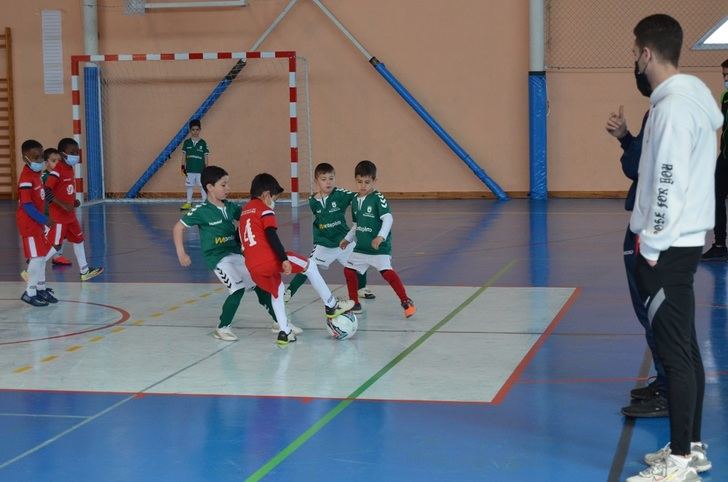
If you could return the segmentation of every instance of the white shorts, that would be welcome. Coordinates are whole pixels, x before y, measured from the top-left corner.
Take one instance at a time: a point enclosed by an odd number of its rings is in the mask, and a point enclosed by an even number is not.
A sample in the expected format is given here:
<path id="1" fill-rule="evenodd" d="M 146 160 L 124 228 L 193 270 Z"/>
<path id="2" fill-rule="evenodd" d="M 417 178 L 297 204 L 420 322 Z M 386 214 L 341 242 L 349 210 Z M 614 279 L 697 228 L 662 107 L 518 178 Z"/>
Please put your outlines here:
<path id="1" fill-rule="evenodd" d="M 201 173 L 188 173 L 186 176 L 185 182 L 185 186 L 188 187 L 201 186 Z"/>
<path id="2" fill-rule="evenodd" d="M 256 286 L 248 270 L 245 265 L 243 256 L 240 254 L 230 254 L 221 259 L 215 267 L 214 272 L 220 280 L 228 289 L 231 294 L 243 288 L 249 290 Z"/>
<path id="3" fill-rule="evenodd" d="M 392 270 L 391 261 L 391 255 L 372 255 L 353 252 L 349 258 L 345 266 L 355 270 L 361 274 L 364 274 L 370 266 L 375 268 L 377 271 Z"/>
<path id="4" fill-rule="evenodd" d="M 335 261 L 337 261 L 343 266 L 345 266 L 352 253 L 356 243 L 350 243 L 344 250 L 338 247 L 334 248 L 317 245 L 314 248 L 310 256 L 310 259 L 314 260 L 317 266 L 320 266 L 326 269 Z"/>

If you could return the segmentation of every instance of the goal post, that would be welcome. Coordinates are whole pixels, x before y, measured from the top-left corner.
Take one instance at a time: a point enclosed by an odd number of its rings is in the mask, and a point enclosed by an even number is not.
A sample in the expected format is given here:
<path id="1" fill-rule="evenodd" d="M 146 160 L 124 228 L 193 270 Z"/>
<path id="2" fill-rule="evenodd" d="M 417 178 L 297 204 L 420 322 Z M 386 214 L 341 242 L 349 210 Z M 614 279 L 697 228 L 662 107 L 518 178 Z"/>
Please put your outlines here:
<path id="1" fill-rule="evenodd" d="M 281 177 L 290 176 L 289 186 L 292 206 L 298 206 L 302 184 L 299 180 L 299 166 L 303 167 L 302 175 L 306 176 L 306 169 L 310 170 L 310 136 L 307 86 L 300 90 L 298 76 L 307 77 L 306 59 L 296 58 L 296 51 L 264 51 L 228 52 L 205 52 L 75 55 L 71 57 L 71 85 L 73 136 L 80 146 L 86 147 L 87 183 L 83 180 L 80 166 L 76 166 L 77 191 L 83 196 L 85 184 L 94 188 L 93 197 L 105 198 L 104 177 L 106 157 L 103 119 L 115 119 L 115 112 L 104 112 L 105 102 L 101 100 L 105 95 L 104 81 L 98 79 L 104 75 L 103 69 L 111 70 L 109 64 L 142 63 L 159 65 L 173 63 L 235 60 L 237 65 L 250 65 L 257 62 L 272 61 L 284 62 L 286 66 L 281 70 L 264 70 L 256 82 L 251 81 L 250 89 L 261 88 L 259 84 L 267 82 L 276 86 L 275 93 L 266 92 L 272 103 L 284 105 L 283 96 L 287 97 L 287 142 L 279 135 L 274 142 L 281 148 L 285 142 L 287 149 L 269 155 L 265 162 L 280 163 L 285 155 L 289 163 L 289 169 Z M 177 135 L 161 138 L 163 134 L 145 133 L 145 137 L 155 136 L 164 141 L 173 138 L 166 145 L 159 143 L 155 153 L 148 149 L 143 155 L 146 159 L 133 158 L 133 168 L 149 165 L 134 184 L 125 186 L 126 197 L 136 197 L 142 188 L 166 163 L 188 134 L 187 125 L 192 118 L 202 119 L 204 129 L 204 116 L 214 109 L 221 109 L 217 104 L 224 104 L 227 97 L 224 93 L 234 80 L 238 87 L 246 88 L 244 77 L 237 79 L 225 74 L 217 76 L 216 86 L 203 102 L 195 112 L 180 119 L 178 113 L 166 115 L 168 111 L 164 108 L 150 106 L 153 112 L 141 112 L 132 114 L 125 120 L 124 127 L 138 127 L 131 124 L 142 122 L 152 125 L 163 123 L 167 133 L 177 131 Z M 191 82 L 192 69 L 186 67 L 180 71 L 186 79 L 178 81 L 173 73 L 156 74 L 159 82 L 169 82 L 171 92 L 175 83 Z M 234 118 L 229 115 L 224 127 L 226 140 L 234 141 L 238 136 Z M 220 164 L 224 166 L 236 158 L 229 152 L 223 158 L 215 154 L 216 148 L 212 145 L 211 164 Z M 214 77 L 214 69 L 204 66 L 198 70 L 208 81 Z M 253 116 L 259 116 L 260 121 L 275 122 L 266 118 L 264 105 L 263 112 L 243 112 Z M 121 132 L 118 120 L 107 136 L 112 139 Z M 269 78 L 280 77 L 276 82 L 287 84 L 287 93 L 283 92 Z M 81 119 L 83 112 L 87 125 L 84 132 Z M 267 155 L 256 150 L 255 155 L 262 159 Z M 256 168 L 262 170 L 266 165 L 260 161 Z M 165 95 L 152 93 L 148 95 L 156 98 Z M 301 103 L 301 94 L 305 95 L 305 103 Z M 114 159 L 115 163 L 131 161 Z M 302 73 L 299 64 L 303 64 L 304 68 Z M 250 171 L 250 179 L 256 173 Z M 249 95 L 256 96 L 252 89 Z M 185 120 L 180 129 L 180 120 Z M 230 69 L 223 64 L 225 71 Z M 199 94 L 196 90 L 191 96 Z M 256 141 L 248 139 L 249 144 Z M 140 81 L 133 83 L 144 84 Z"/>

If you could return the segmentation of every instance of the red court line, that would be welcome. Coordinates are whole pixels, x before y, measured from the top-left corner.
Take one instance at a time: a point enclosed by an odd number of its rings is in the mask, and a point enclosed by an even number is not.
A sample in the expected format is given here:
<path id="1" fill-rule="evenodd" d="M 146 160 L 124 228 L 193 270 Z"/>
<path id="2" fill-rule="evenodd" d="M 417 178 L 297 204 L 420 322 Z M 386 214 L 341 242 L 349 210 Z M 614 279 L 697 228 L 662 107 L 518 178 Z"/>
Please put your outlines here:
<path id="1" fill-rule="evenodd" d="M 563 317 L 575 302 L 578 296 L 581 292 L 581 288 L 577 287 L 544 332 L 540 336 L 528 352 L 497 393 L 491 402 L 494 406 L 501 404 L 512 387 L 518 380 L 522 373 L 534 357 L 538 351 L 555 329 Z"/>
<path id="2" fill-rule="evenodd" d="M 1 342 L 0 346 L 32 342 L 46 340 L 70 337 L 106 329 L 123 323 L 130 318 L 130 314 L 126 310 L 114 306 L 97 303 L 77 301 L 67 300 L 58 300 L 67 303 L 74 303 L 92 305 L 111 309 L 119 312 L 121 316 L 119 320 L 109 324 L 76 332 L 47 337 L 31 339 L 6 342 Z M 0 301 L 17 301 L 14 299 L 0 299 Z"/>

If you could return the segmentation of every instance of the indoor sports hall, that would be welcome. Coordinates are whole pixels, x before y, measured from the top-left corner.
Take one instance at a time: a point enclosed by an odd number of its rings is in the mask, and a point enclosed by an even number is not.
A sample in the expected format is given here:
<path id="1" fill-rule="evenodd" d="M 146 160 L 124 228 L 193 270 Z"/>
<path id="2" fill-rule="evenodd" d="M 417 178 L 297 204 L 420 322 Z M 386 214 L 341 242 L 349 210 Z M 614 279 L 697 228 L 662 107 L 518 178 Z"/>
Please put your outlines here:
<path id="1" fill-rule="evenodd" d="M 683 26 L 680 71 L 702 81 L 720 110 L 728 79 L 728 8 L 723 1 L 529 0 L 73 0 L 0 0 L 0 213 L 0 427 L 0 481 L 472 481 L 617 482 L 650 470 L 643 457 L 671 442 L 670 409 L 626 416 L 621 411 L 653 400 L 631 400 L 631 392 L 652 383 L 656 374 L 652 353 L 630 297 L 624 257 L 637 254 L 623 244 L 631 215 L 624 206 L 631 183 L 619 161 L 625 151 L 607 123 L 619 119 L 635 137 L 651 102 L 635 86 L 635 61 L 654 80 L 654 72 L 635 51 L 635 25 L 650 14 L 668 14 Z M 391 261 L 417 311 L 405 318 L 401 301 L 376 268 L 367 270 L 367 286 L 376 299 L 361 298 L 356 330 L 347 339 L 335 339 L 318 293 L 307 283 L 284 305 L 290 321 L 303 330 L 294 343 L 278 344 L 270 316 L 247 289 L 230 326 L 237 341 L 218 339 L 216 327 L 229 290 L 205 263 L 203 227 L 185 229 L 183 243 L 192 265 L 182 267 L 172 228 L 200 207 L 200 185 L 192 186 L 184 154 L 194 119 L 209 149 L 205 163 L 223 167 L 230 176 L 228 200 L 243 207 L 250 199 L 252 178 L 263 171 L 274 175 L 285 190 L 274 206 L 278 236 L 285 248 L 309 256 L 320 222 L 309 198 L 321 189 L 314 170 L 319 162 L 333 164 L 338 188 L 357 190 L 356 164 L 365 158 L 377 164 L 375 188 L 385 196 L 392 215 Z M 728 255 L 699 260 L 694 277 L 694 326 L 705 374 L 701 442 L 712 467 L 696 470 L 698 458 L 687 456 L 695 477 L 648 480 L 728 481 Z M 101 270 L 84 276 L 76 241 L 60 236 L 65 265 L 43 260 L 48 292 L 59 301 L 36 307 L 27 301 L 38 254 L 19 230 L 29 198 L 33 189 L 50 210 L 27 216 L 56 233 L 53 200 L 70 199 L 69 214 L 80 222 L 87 266 Z M 79 144 L 79 164 L 58 152 L 69 173 L 60 195 L 47 179 L 31 186 L 28 175 L 40 178 L 28 139 L 54 149 L 64 137 Z M 336 297 L 351 298 L 341 263 L 319 270 Z M 701 253 L 719 243 L 710 224 Z M 714 152 L 719 153 L 721 130 L 716 128 Z"/>

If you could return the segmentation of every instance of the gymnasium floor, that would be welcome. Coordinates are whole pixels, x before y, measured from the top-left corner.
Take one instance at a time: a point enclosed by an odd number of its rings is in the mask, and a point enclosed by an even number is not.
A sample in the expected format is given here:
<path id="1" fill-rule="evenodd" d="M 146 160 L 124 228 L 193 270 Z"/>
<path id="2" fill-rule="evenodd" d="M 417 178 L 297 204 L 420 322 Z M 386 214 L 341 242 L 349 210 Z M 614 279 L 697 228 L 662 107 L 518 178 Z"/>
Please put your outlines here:
<path id="1" fill-rule="evenodd" d="M 619 200 L 553 200 L 543 203 L 515 200 L 504 203 L 492 201 L 394 201 L 394 262 L 419 310 L 415 317 L 406 321 L 392 292 L 375 271 L 368 274 L 377 299 L 367 303 L 355 338 L 337 343 L 326 335 L 320 304 L 307 286 L 288 305 L 294 322 L 305 329 L 298 342 L 286 348 L 276 347 L 267 314 L 246 294 L 234 324 L 239 342 L 221 342 L 211 337 L 225 293 L 201 261 L 197 235 L 187 232 L 193 266 L 184 270 L 177 263 L 170 230 L 180 215 L 176 204 L 100 204 L 82 209 L 90 263 L 106 267 L 104 275 L 81 285 L 76 267 L 48 269 L 48 281 L 62 302 L 50 308 L 30 308 L 18 299 L 24 288 L 18 274 L 24 265 L 11 202 L 0 202 L 0 330 L 0 481 L 217 481 L 266 480 L 295 481 L 618 481 L 642 469 L 641 456 L 668 442 L 667 419 L 627 421 L 619 414 L 631 388 L 644 383 L 651 367 L 642 331 L 631 310 L 620 249 L 628 216 Z M 728 479 L 728 332 L 726 326 L 726 263 L 703 263 L 696 276 L 698 331 L 707 372 L 704 435 L 714 467 L 702 480 L 715 482 Z M 311 247 L 310 216 L 304 207 L 295 220 L 288 205 L 277 207 L 281 236 L 287 247 L 307 254 Z M 340 267 L 336 266 L 323 274 L 337 294 L 346 295 Z"/>

